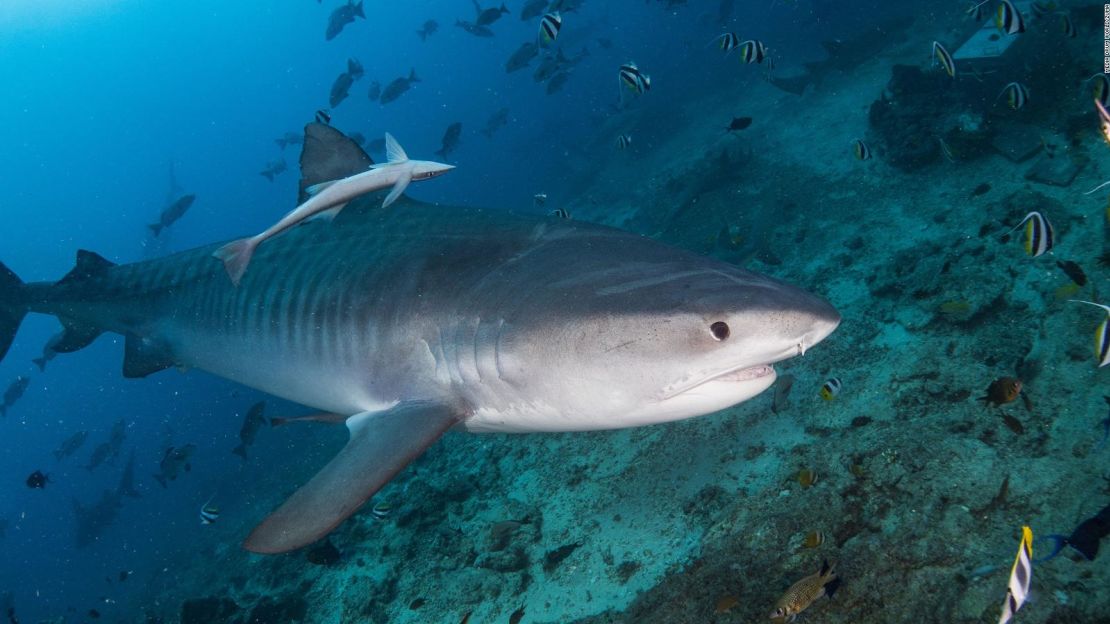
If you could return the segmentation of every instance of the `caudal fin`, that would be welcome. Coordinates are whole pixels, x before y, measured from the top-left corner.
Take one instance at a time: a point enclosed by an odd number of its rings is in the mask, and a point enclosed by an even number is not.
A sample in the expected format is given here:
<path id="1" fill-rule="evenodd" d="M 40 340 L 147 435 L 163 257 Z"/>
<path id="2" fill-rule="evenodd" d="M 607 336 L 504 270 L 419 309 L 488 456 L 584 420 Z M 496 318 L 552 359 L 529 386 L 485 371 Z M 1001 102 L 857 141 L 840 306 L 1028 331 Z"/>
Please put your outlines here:
<path id="1" fill-rule="evenodd" d="M 24 284 L 13 272 L 0 262 L 0 362 L 8 352 L 23 319 L 26 314 L 26 308 L 20 300 Z"/>
<path id="2" fill-rule="evenodd" d="M 214 252 L 213 256 L 222 261 L 233 284 L 238 286 L 249 264 L 257 244 L 252 238 L 245 238 L 234 241 L 223 246 Z"/>
<path id="3" fill-rule="evenodd" d="M 243 460 L 247 460 L 247 455 L 246 448 L 244 444 L 240 444 L 232 450 L 233 454 L 240 456 Z"/>
<path id="4" fill-rule="evenodd" d="M 148 227 L 152 232 L 155 237 L 158 237 L 163 227 L 161 223 L 157 223 L 153 224 L 149 224 Z"/>

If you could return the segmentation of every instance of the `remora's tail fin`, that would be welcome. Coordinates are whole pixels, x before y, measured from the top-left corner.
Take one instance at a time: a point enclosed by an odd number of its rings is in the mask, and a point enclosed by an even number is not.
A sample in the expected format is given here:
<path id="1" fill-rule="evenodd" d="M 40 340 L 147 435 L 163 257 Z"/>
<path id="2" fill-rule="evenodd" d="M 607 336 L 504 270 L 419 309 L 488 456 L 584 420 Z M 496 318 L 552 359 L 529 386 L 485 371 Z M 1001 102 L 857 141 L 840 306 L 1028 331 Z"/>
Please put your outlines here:
<path id="1" fill-rule="evenodd" d="M 229 276 L 234 284 L 238 286 L 248 266 L 257 244 L 252 238 L 244 238 L 224 245 L 214 252 L 213 256 L 222 261 Z"/>
<path id="2" fill-rule="evenodd" d="M 10 269 L 0 262 L 0 360 L 3 359 L 11 345 L 27 310 L 20 300 L 23 283 Z"/>

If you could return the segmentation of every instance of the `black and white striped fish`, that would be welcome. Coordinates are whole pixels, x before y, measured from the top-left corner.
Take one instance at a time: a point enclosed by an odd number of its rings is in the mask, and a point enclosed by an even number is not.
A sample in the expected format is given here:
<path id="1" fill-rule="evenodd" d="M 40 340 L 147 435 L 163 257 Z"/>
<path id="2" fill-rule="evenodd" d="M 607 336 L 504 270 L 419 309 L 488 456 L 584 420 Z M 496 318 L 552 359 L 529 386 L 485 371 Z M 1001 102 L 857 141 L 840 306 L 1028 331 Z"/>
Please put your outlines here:
<path id="1" fill-rule="evenodd" d="M 1108 331 L 1108 325 L 1110 325 L 1110 306 L 1083 300 L 1071 300 L 1069 301 L 1083 303 L 1098 307 L 1104 310 L 1107 314 L 1103 321 L 1096 328 L 1094 340 L 1095 353 L 1099 368 L 1107 366 L 1110 362 L 1110 331 Z"/>
<path id="2" fill-rule="evenodd" d="M 754 63 L 762 63 L 766 55 L 766 47 L 761 41 L 755 40 L 749 40 L 744 42 L 740 46 L 740 52 L 742 60 L 749 64 Z"/>
<path id="3" fill-rule="evenodd" d="M 1006 96 L 1008 105 L 1014 110 L 1018 110 L 1022 108 L 1028 100 L 1029 94 L 1028 88 L 1022 84 L 1017 82 L 1011 82 L 1006 85 L 1000 93 L 998 97 Z"/>
<path id="4" fill-rule="evenodd" d="M 328 125 L 330 125 L 331 121 L 331 116 L 329 112 L 325 109 L 318 109 L 315 114 L 315 118 L 316 122 Z"/>
<path id="5" fill-rule="evenodd" d="M 620 83 L 641 96 L 651 88 L 651 83 L 650 76 L 641 72 L 635 63 L 631 61 L 622 65 L 619 70 L 618 78 Z"/>
<path id="6" fill-rule="evenodd" d="M 996 12 L 995 21 L 997 28 L 1005 34 L 1014 35 L 1020 34 L 1025 32 L 1025 24 L 1024 19 L 1019 10 L 1016 8 L 1011 0 L 1002 0 Z"/>
<path id="7" fill-rule="evenodd" d="M 545 14 L 541 19 L 540 26 L 540 37 L 545 43 L 550 44 L 556 40 L 562 27 L 562 21 L 561 14 L 557 11 Z"/>
<path id="8" fill-rule="evenodd" d="M 1032 546 L 1033 536 L 1031 528 L 1027 526 L 1022 526 L 1022 537 L 1009 580 L 1006 598 L 1002 608 L 999 624 L 1007 624 L 1012 620 L 1014 615 L 1022 606 L 1028 595 L 1032 572 Z"/>
<path id="9" fill-rule="evenodd" d="M 820 392 L 820 396 L 826 401 L 830 401 L 838 395 L 842 387 L 842 384 L 839 378 L 834 377 L 829 379 L 824 383 Z"/>
<path id="10" fill-rule="evenodd" d="M 211 504 L 211 499 L 202 506 L 199 515 L 200 521 L 202 525 L 210 525 L 215 523 L 218 519 L 220 515 L 220 509 L 216 506 Z"/>
<path id="11" fill-rule="evenodd" d="M 949 77 L 954 78 L 956 74 L 956 70 L 954 61 L 951 55 L 944 46 L 937 41 L 933 41 L 933 53 L 936 59 L 933 63 L 939 62 L 944 71 L 948 74 Z"/>
<path id="12" fill-rule="evenodd" d="M 631 135 L 621 134 L 623 135 L 619 135 L 616 141 L 616 145 L 618 149 L 623 150 L 627 149 L 632 143 L 632 139 Z"/>
<path id="13" fill-rule="evenodd" d="M 571 215 L 566 209 L 562 208 L 556 208 L 549 213 L 549 215 L 562 219 L 571 219 Z"/>
<path id="14" fill-rule="evenodd" d="M 733 50 L 739 47 L 741 42 L 737 34 L 733 32 L 726 32 L 713 39 L 709 45 L 717 44 L 718 48 L 726 53 L 726 57 Z"/>
<path id="15" fill-rule="evenodd" d="M 1011 232 L 1025 225 L 1025 239 L 1024 246 L 1026 253 L 1033 257 L 1038 257 L 1050 251 L 1054 245 L 1054 230 L 1048 219 L 1039 212 L 1033 211 L 1028 214 Z"/>
<path id="16" fill-rule="evenodd" d="M 870 148 L 862 139 L 857 138 L 853 142 L 853 151 L 857 160 L 864 161 L 871 159 L 872 155 Z"/>

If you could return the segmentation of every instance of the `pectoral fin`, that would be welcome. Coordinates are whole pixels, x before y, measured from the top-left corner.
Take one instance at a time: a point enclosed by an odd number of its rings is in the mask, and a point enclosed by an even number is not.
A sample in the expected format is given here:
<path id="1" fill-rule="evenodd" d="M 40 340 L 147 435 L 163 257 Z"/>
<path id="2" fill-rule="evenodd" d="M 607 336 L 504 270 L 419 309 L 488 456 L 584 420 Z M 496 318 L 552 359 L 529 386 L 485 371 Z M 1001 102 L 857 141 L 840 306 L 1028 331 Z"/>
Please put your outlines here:
<path id="1" fill-rule="evenodd" d="M 402 195 L 411 181 L 412 177 L 410 172 L 406 172 L 399 177 L 391 191 L 384 200 L 382 206 L 384 208 L 388 207 Z"/>
<path id="2" fill-rule="evenodd" d="M 351 439 L 336 457 L 253 530 L 244 543 L 244 548 L 253 552 L 268 554 L 286 552 L 309 544 L 325 536 L 354 512 L 403 468 L 437 440 L 446 431 L 464 418 L 464 414 L 454 408 L 440 404 L 424 402 L 401 403 L 386 412 L 356 414 L 347 420 Z"/>

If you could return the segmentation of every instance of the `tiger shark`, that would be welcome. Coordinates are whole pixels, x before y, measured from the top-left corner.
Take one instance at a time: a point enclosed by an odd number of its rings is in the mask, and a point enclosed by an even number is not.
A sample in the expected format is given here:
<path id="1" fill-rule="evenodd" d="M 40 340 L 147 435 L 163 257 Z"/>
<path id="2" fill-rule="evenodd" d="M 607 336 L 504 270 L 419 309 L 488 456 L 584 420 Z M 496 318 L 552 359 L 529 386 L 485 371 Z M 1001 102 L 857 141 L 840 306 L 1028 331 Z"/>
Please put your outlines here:
<path id="1" fill-rule="evenodd" d="M 85 347 L 104 331 L 124 335 L 123 375 L 135 379 L 172 367 L 197 368 L 344 419 L 351 436 L 342 451 L 250 532 L 243 547 L 257 553 L 279 553 L 302 547 L 327 535 L 449 429 L 483 432 L 559 432 L 637 427 L 709 414 L 757 396 L 775 381 L 774 363 L 803 353 L 833 332 L 841 318 L 825 300 L 779 280 L 613 228 L 553 217 L 428 204 L 405 198 L 386 210 L 370 195 L 354 200 L 333 222 L 313 221 L 290 230 L 262 245 L 238 288 L 229 281 L 211 245 L 151 260 L 119 266 L 90 251 L 78 251 L 76 267 L 57 282 L 26 283 L 0 264 L 0 359 L 7 353 L 23 317 L 30 312 L 57 315 L 66 332 L 54 349 L 65 354 Z M 366 171 L 372 162 L 356 143 L 324 124 L 308 124 L 302 156 L 301 200 L 308 186 Z"/>

